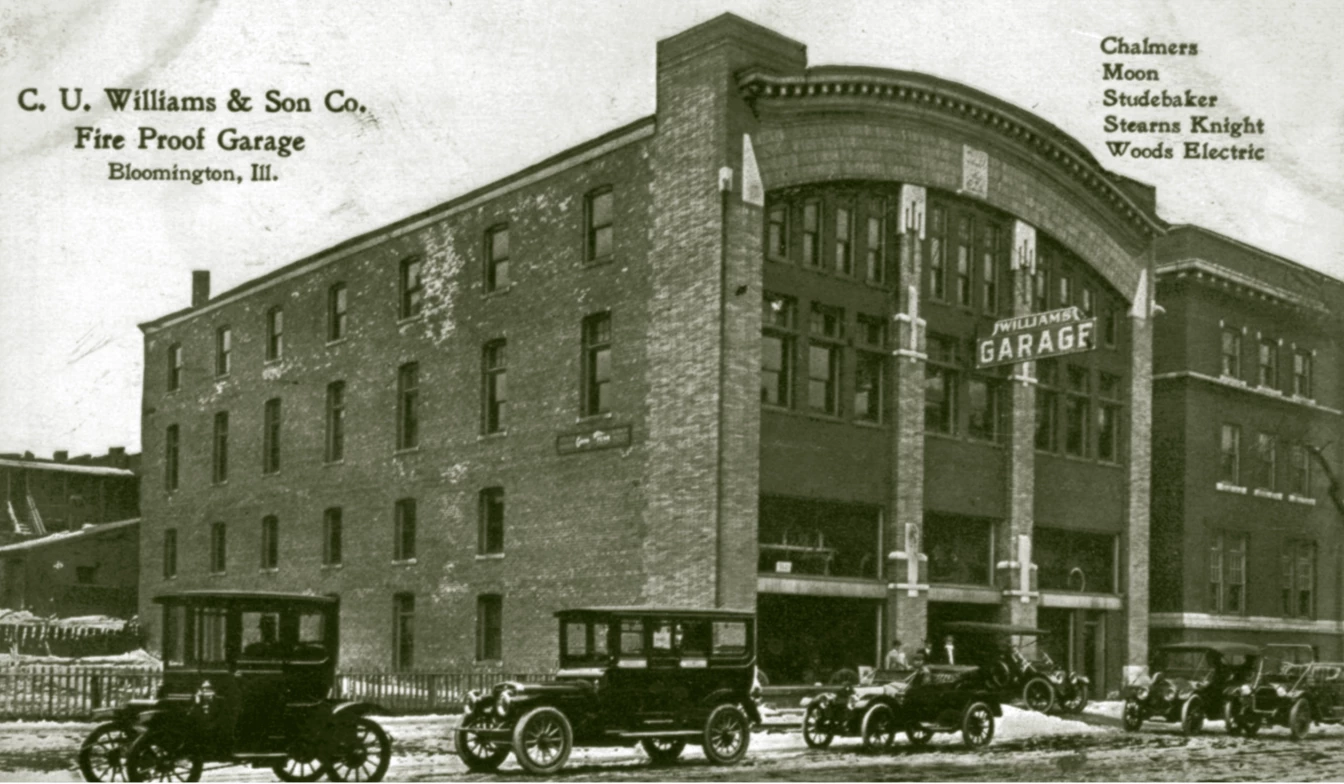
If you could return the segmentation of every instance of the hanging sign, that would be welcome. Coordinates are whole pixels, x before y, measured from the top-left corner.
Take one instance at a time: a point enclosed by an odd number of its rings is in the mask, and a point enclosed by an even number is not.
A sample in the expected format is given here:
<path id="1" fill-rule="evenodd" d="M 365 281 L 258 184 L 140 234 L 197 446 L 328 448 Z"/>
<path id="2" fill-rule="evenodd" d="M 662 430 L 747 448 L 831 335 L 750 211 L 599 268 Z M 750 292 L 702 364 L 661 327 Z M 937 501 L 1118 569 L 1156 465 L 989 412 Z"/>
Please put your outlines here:
<path id="1" fill-rule="evenodd" d="M 991 335 L 977 339 L 976 362 L 978 368 L 983 368 L 1088 351 L 1095 348 L 1096 318 L 1084 316 L 1079 308 L 1073 306 L 1065 308 L 995 321 Z"/>

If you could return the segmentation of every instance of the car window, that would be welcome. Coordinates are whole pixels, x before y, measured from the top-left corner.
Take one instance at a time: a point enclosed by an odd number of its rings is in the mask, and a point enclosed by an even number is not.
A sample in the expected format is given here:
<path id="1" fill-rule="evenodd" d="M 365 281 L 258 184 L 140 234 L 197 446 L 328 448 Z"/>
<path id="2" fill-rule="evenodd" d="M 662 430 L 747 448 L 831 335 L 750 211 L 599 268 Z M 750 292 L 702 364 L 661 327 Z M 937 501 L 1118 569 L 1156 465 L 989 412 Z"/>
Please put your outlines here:
<path id="1" fill-rule="evenodd" d="M 624 656 L 638 656 L 644 654 L 644 626 L 642 620 L 621 620 L 620 654 Z"/>
<path id="2" fill-rule="evenodd" d="M 569 657 L 585 657 L 589 654 L 588 633 L 588 624 L 581 622 L 567 622 L 565 626 L 564 656 Z"/>
<path id="3" fill-rule="evenodd" d="M 709 650 L 710 636 L 710 627 L 708 621 L 684 621 L 677 624 L 675 632 L 675 645 L 683 656 L 706 656 Z"/>
<path id="4" fill-rule="evenodd" d="M 714 621 L 712 627 L 712 655 L 717 656 L 740 656 L 747 653 L 747 632 L 746 623 L 742 621 Z"/>
<path id="5" fill-rule="evenodd" d="M 280 636 L 279 614 L 274 612 L 249 611 L 241 613 L 242 643 L 242 655 L 251 658 L 275 658 L 281 656 L 284 651 Z"/>
<path id="6" fill-rule="evenodd" d="M 652 621 L 652 638 L 651 652 L 668 654 L 674 652 L 674 626 L 672 622 L 664 620 Z"/>
<path id="7" fill-rule="evenodd" d="M 170 605 L 164 607 L 163 658 L 166 663 L 180 665 L 185 663 L 186 649 L 186 635 L 185 608 L 180 605 Z"/>
<path id="8" fill-rule="evenodd" d="M 327 657 L 325 629 L 326 615 L 320 611 L 305 611 L 298 616 L 298 636 L 292 656 L 293 660 L 312 661 L 320 661 Z"/>
<path id="9" fill-rule="evenodd" d="M 563 646 L 562 657 L 564 666 L 594 664 L 600 664 L 607 661 L 609 654 L 609 641 L 610 627 L 609 623 L 586 621 L 566 621 L 563 627 Z"/>
<path id="10" fill-rule="evenodd" d="M 227 658 L 227 612 L 221 608 L 195 608 L 190 612 L 191 622 L 191 649 L 185 652 L 186 660 L 202 664 L 216 664 L 225 662 Z"/>

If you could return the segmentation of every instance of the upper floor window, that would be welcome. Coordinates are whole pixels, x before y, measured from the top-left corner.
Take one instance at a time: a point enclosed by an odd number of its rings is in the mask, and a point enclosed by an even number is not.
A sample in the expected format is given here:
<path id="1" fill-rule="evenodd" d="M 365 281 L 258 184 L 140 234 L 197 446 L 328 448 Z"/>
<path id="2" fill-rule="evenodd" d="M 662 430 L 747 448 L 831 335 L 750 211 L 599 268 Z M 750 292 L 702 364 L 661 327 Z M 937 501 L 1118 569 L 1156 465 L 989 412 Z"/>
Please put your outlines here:
<path id="1" fill-rule="evenodd" d="M 1236 486 L 1240 486 L 1240 426 L 1224 423 L 1221 427 L 1220 450 L 1220 468 L 1219 475 L 1220 481 Z"/>
<path id="2" fill-rule="evenodd" d="M 483 398 L 484 402 L 483 421 L 483 431 L 487 434 L 502 432 L 506 425 L 506 412 L 508 397 L 506 355 L 507 342 L 503 338 L 486 344 L 483 351 Z"/>
<path id="3" fill-rule="evenodd" d="M 1057 308 L 1064 308 L 1073 305 L 1073 292 L 1072 279 L 1061 270 L 1058 274 L 1057 279 Z"/>
<path id="4" fill-rule="evenodd" d="M 230 373 L 231 369 L 232 335 L 231 328 L 227 326 L 221 326 L 216 331 L 216 339 L 215 343 L 216 351 L 216 375 L 226 375 Z"/>
<path id="5" fill-rule="evenodd" d="M 226 543 L 227 544 L 225 522 L 212 523 L 210 531 L 209 564 L 210 573 L 221 574 L 226 571 L 227 557 Z"/>
<path id="6" fill-rule="evenodd" d="M 925 370 L 925 431 L 950 434 L 956 432 L 957 411 L 956 398 L 962 362 L 960 343 L 954 338 L 930 335 L 926 338 L 928 357 Z"/>
<path id="7" fill-rule="evenodd" d="M 1059 416 L 1059 365 L 1055 359 L 1044 359 L 1036 361 L 1038 381 L 1035 400 L 1036 418 L 1035 446 L 1038 450 L 1054 451 L 1058 448 Z"/>
<path id="8" fill-rule="evenodd" d="M 497 554 L 504 552 L 504 516 L 505 512 L 503 488 L 494 487 L 481 490 L 479 499 L 478 554 Z"/>
<path id="9" fill-rule="evenodd" d="M 820 239 L 821 201 L 813 199 L 805 201 L 802 210 L 802 251 L 803 263 L 807 266 L 817 268 L 821 266 L 821 243 Z"/>
<path id="10" fill-rule="evenodd" d="M 1211 536 L 1209 554 L 1209 610 L 1215 613 L 1242 614 L 1246 611 L 1247 536 L 1243 534 L 1218 531 Z"/>
<path id="11" fill-rule="evenodd" d="M 485 234 L 485 291 L 490 292 L 507 287 L 510 283 L 510 261 L 509 228 L 507 224 L 492 227 Z"/>
<path id="12" fill-rule="evenodd" d="M 268 310 L 266 318 L 267 339 L 265 357 L 267 361 L 280 359 L 283 354 L 284 314 L 283 309 L 277 306 Z"/>
<path id="13" fill-rule="evenodd" d="M 333 507 L 325 510 L 323 517 L 322 548 L 322 564 L 328 566 L 336 566 L 342 564 L 343 515 L 341 507 Z"/>
<path id="14" fill-rule="evenodd" d="M 165 489 L 171 492 L 179 488 L 179 467 L 180 445 L 179 438 L 180 432 L 179 425 L 174 424 L 167 427 L 165 434 L 165 454 L 164 459 L 165 475 Z"/>
<path id="15" fill-rule="evenodd" d="M 886 202 L 880 200 L 870 203 L 866 224 L 865 265 L 865 276 L 870 283 L 883 283 L 886 276 Z"/>
<path id="16" fill-rule="evenodd" d="M 834 212 L 835 224 L 835 268 L 837 272 L 848 275 L 853 274 L 853 237 L 854 225 L 852 208 L 847 207 L 836 207 Z"/>
<path id="17" fill-rule="evenodd" d="M 861 346 L 856 352 L 854 400 L 854 417 L 860 420 L 877 423 L 881 423 L 884 403 L 886 323 L 882 318 L 859 315 L 858 320 L 858 339 Z"/>
<path id="18" fill-rule="evenodd" d="M 399 317 L 403 319 L 416 316 L 421 313 L 423 301 L 422 261 L 419 256 L 403 260 L 400 265 L 399 284 L 400 301 L 399 308 Z"/>
<path id="19" fill-rule="evenodd" d="M 1119 312 L 1116 306 L 1108 302 L 1102 311 L 1102 333 L 1105 347 L 1112 348 L 1116 347 L 1118 342 L 1119 328 Z"/>
<path id="20" fill-rule="evenodd" d="M 1291 446 L 1291 459 L 1289 485 L 1289 492 L 1301 497 L 1309 497 L 1311 493 L 1310 461 L 1306 445 L 1298 443 Z"/>
<path id="21" fill-rule="evenodd" d="M 844 337 L 844 311 L 837 309 L 813 303 L 810 321 L 810 339 L 808 349 L 808 407 L 815 412 L 834 415 L 839 414 L 839 391 L 841 346 L 840 342 Z"/>
<path id="22" fill-rule="evenodd" d="M 273 570 L 278 568 L 278 558 L 279 546 L 278 537 L 279 533 L 278 526 L 278 519 L 274 516 L 268 516 L 263 518 L 261 526 L 260 568 L 264 570 Z"/>
<path id="23" fill-rule="evenodd" d="M 585 200 L 585 221 L 586 225 L 585 244 L 585 257 L 589 262 L 605 260 L 611 257 L 613 250 L 613 193 L 611 187 L 607 186 L 589 193 Z"/>
<path id="24" fill-rule="evenodd" d="M 1001 236 L 998 227 L 986 223 L 981 229 L 981 307 L 986 314 L 994 314 L 998 312 L 1000 291 L 999 278 L 1001 246 Z"/>
<path id="25" fill-rule="evenodd" d="M 345 395 L 345 381 L 336 381 L 327 385 L 326 396 L 324 444 L 324 460 L 329 463 L 343 460 L 344 437 Z"/>
<path id="26" fill-rule="evenodd" d="M 1314 596 L 1316 549 L 1315 542 L 1287 540 L 1283 544 L 1280 558 L 1282 577 L 1282 614 L 1286 617 L 1313 618 L 1315 614 Z"/>
<path id="27" fill-rule="evenodd" d="M 1065 429 L 1064 448 L 1066 454 L 1084 457 L 1088 456 L 1089 423 L 1090 411 L 1091 374 L 1088 367 L 1073 365 L 1068 365 L 1066 369 L 1066 385 L 1064 425 Z"/>
<path id="28" fill-rule="evenodd" d="M 972 438 L 988 441 L 998 441 L 1003 432 L 1002 419 L 1006 410 L 1003 399 L 1004 385 L 1000 379 L 986 376 L 974 376 L 969 379 L 967 389 L 967 405 L 968 413 L 967 434 Z"/>
<path id="29" fill-rule="evenodd" d="M 414 664 L 414 638 L 415 596 L 409 593 L 398 593 L 394 595 L 393 620 L 393 669 L 397 671 L 410 671 Z"/>
<path id="30" fill-rule="evenodd" d="M 183 368 L 183 351 L 180 343 L 173 343 L 168 350 L 168 368 L 167 387 L 168 391 L 173 391 L 180 388 Z"/>
<path id="31" fill-rule="evenodd" d="M 789 224 L 788 217 L 789 213 L 788 206 L 784 204 L 777 204 L 771 206 L 768 212 L 766 244 L 766 253 L 769 258 L 780 260 L 786 260 L 788 256 L 788 234 Z"/>
<path id="32" fill-rule="evenodd" d="M 281 402 L 278 397 L 265 401 L 264 408 L 263 441 L 263 473 L 274 473 L 280 470 Z"/>
<path id="33" fill-rule="evenodd" d="M 1094 315 L 1095 311 L 1095 305 L 1093 291 L 1089 286 L 1083 285 L 1080 290 L 1080 309 L 1085 317 L 1090 317 Z"/>
<path id="34" fill-rule="evenodd" d="M 408 449 L 418 446 L 418 363 L 412 362 L 401 366 L 398 371 L 397 383 L 398 397 L 396 449 Z"/>
<path id="35" fill-rule="evenodd" d="M 497 661 L 502 659 L 502 596 L 495 594 L 477 596 L 477 661 Z"/>
<path id="36" fill-rule="evenodd" d="M 171 579 L 177 576 L 177 530 L 173 528 L 164 529 L 163 546 L 163 579 Z"/>
<path id="37" fill-rule="evenodd" d="M 348 290 L 344 283 L 335 283 L 328 289 L 327 308 L 327 341 L 334 341 L 340 340 L 346 337 L 347 325 Z"/>
<path id="38" fill-rule="evenodd" d="M 588 416 L 606 413 L 610 410 L 610 389 L 612 377 L 611 360 L 611 312 L 602 312 L 585 317 L 582 326 L 583 360 L 582 415 Z"/>
<path id="39" fill-rule="evenodd" d="M 796 315 L 796 302 L 791 298 L 767 294 L 763 297 L 762 326 L 761 402 L 770 405 L 788 407 L 792 402 L 791 388 L 795 347 Z"/>
<path id="40" fill-rule="evenodd" d="M 968 308 L 972 303 L 972 287 L 973 221 L 969 216 L 961 215 L 956 220 L 954 286 L 955 303 Z"/>
<path id="41" fill-rule="evenodd" d="M 1273 434 L 1261 432 L 1257 434 L 1256 451 L 1257 460 L 1255 481 L 1257 487 L 1269 490 L 1276 490 L 1277 437 Z"/>
<path id="42" fill-rule="evenodd" d="M 1097 456 L 1101 460 L 1115 463 L 1119 460 L 1121 409 L 1120 401 L 1123 395 L 1120 376 L 1102 372 L 1099 378 L 1099 399 L 1097 425 Z"/>
<path id="43" fill-rule="evenodd" d="M 946 227 L 946 211 L 942 206 L 934 205 L 929 208 L 927 216 L 928 257 L 927 261 L 929 272 L 929 295 L 933 300 L 943 301 L 947 300 Z"/>
<path id="44" fill-rule="evenodd" d="M 1276 388 L 1278 384 L 1277 364 L 1278 346 L 1276 341 L 1268 339 L 1261 339 L 1259 346 L 1259 367 L 1258 384 L 1263 387 Z"/>
<path id="45" fill-rule="evenodd" d="M 1241 332 L 1233 328 L 1223 328 L 1221 335 L 1221 375 L 1225 377 L 1241 378 Z"/>
<path id="46" fill-rule="evenodd" d="M 1293 384 L 1292 393 L 1296 396 L 1307 398 L 1312 397 L 1312 372 L 1313 356 L 1310 352 L 1298 350 L 1294 353 L 1293 362 Z"/>
<path id="47" fill-rule="evenodd" d="M 394 548 L 393 561 L 408 561 L 416 558 L 416 501 L 412 498 L 398 500 L 394 507 Z"/>
<path id="48" fill-rule="evenodd" d="M 212 481 L 217 484 L 227 481 L 229 469 L 229 413 L 223 411 L 215 413 L 213 421 L 212 448 Z"/>
<path id="49" fill-rule="evenodd" d="M 1049 301 L 1050 291 L 1050 271 L 1046 265 L 1048 261 L 1043 253 L 1038 253 L 1038 262 L 1036 271 L 1032 278 L 1032 303 L 1034 312 L 1043 312 L 1050 309 Z"/>

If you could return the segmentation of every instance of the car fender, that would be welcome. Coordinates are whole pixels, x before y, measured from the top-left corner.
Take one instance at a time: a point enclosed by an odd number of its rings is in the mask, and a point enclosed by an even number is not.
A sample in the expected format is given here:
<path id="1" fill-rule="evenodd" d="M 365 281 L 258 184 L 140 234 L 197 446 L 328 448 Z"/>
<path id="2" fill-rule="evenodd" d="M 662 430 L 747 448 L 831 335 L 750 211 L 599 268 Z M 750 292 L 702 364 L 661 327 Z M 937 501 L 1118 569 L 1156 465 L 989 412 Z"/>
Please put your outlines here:
<path id="1" fill-rule="evenodd" d="M 186 734 L 189 738 L 199 734 L 204 728 L 203 718 L 192 711 L 167 708 L 158 708 L 142 711 L 134 718 L 134 730 L 139 735 L 151 730 Z"/>
<path id="2" fill-rule="evenodd" d="M 701 706 L 708 711 L 721 704 L 727 703 L 739 705 L 753 724 L 758 724 L 762 721 L 760 712 L 754 700 L 738 691 L 727 689 L 720 689 L 706 696 L 701 702 Z"/>
<path id="3" fill-rule="evenodd" d="M 349 701 L 335 704 L 330 711 L 333 718 L 353 719 L 365 716 L 370 714 L 383 712 L 379 705 L 368 702 L 362 702 Z"/>

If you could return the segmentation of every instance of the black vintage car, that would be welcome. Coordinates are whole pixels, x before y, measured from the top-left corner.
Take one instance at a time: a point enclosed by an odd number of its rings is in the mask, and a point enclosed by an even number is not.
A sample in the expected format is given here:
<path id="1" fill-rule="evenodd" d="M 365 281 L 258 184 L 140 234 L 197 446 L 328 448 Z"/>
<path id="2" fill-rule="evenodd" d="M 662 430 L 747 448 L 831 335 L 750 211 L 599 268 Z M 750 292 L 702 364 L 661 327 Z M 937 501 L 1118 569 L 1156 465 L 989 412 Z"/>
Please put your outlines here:
<path id="1" fill-rule="evenodd" d="M 1028 709 L 1043 713 L 1055 711 L 1072 714 L 1081 712 L 1089 701 L 1090 678 L 1058 666 L 1042 648 L 1038 639 L 1049 632 L 1035 627 L 983 622 L 948 622 L 942 628 L 956 637 L 959 662 L 981 667 L 988 687 L 998 692 L 1005 701 L 1020 697 Z"/>
<path id="2" fill-rule="evenodd" d="M 382 728 L 368 716 L 374 705 L 328 699 L 334 683 L 338 646 L 338 598 L 242 591 L 190 591 L 155 597 L 163 608 L 163 683 L 155 699 L 135 700 L 99 715 L 108 721 L 93 730 L 80 751 L 80 769 L 88 780 L 199 780 L 205 762 L 271 767 L 282 781 L 314 781 L 325 774 L 335 781 L 379 781 L 386 773 L 391 757 L 390 740 Z"/>
<path id="3" fill-rule="evenodd" d="M 1123 723 L 1126 730 L 1137 731 L 1146 720 L 1179 723 L 1183 734 L 1194 735 L 1202 729 L 1206 716 L 1223 716 L 1223 703 L 1228 690 L 1252 681 L 1261 653 L 1258 647 L 1241 643 L 1223 642 L 1186 642 L 1163 646 L 1156 652 L 1150 665 L 1152 676 L 1150 682 L 1131 685 L 1125 691 Z"/>
<path id="4" fill-rule="evenodd" d="M 996 717 L 1001 715 L 1001 706 L 996 694 L 984 688 L 978 668 L 969 666 L 928 665 L 912 670 L 876 670 L 859 684 L 804 699 L 803 737 L 809 748 L 826 748 L 836 736 L 860 737 L 866 750 L 879 751 L 893 746 L 897 733 L 904 732 L 912 745 L 926 745 L 935 733 L 961 732 L 966 746 L 977 747 L 987 745 L 993 738 Z"/>
<path id="5" fill-rule="evenodd" d="M 1344 724 L 1344 663 L 1314 662 L 1299 664 L 1267 656 L 1262 659 L 1254 682 L 1241 684 L 1228 690 L 1224 713 L 1227 728 L 1230 734 L 1254 736 L 1264 724 L 1288 727 L 1292 739 L 1299 740 L 1307 735 L 1313 723 Z"/>
<path id="6" fill-rule="evenodd" d="M 537 683 L 505 682 L 486 693 L 472 693 L 454 741 L 459 755 L 470 771 L 496 771 L 511 751 L 525 772 L 550 775 L 564 765 L 574 746 L 642 746 L 655 764 L 668 764 L 678 759 L 688 742 L 699 742 L 711 763 L 730 764 L 741 760 L 748 748 L 752 725 L 761 721 L 753 695 L 755 680 L 755 617 L 750 612 L 634 606 L 581 608 L 558 612 L 560 669 L 553 681 Z"/>

